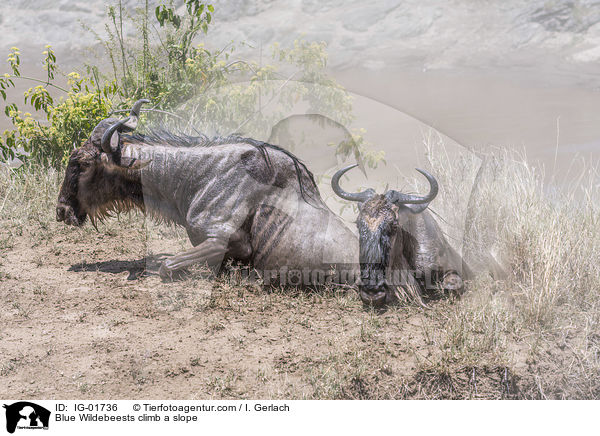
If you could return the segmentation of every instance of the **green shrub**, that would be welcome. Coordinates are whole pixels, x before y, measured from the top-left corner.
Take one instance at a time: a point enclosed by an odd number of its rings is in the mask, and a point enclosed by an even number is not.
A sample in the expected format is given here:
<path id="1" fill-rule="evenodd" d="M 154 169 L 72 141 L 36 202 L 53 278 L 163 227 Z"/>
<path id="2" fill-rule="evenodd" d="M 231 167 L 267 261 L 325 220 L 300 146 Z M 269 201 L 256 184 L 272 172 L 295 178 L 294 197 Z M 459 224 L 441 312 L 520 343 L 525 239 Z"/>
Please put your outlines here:
<path id="1" fill-rule="evenodd" d="M 208 32 L 214 8 L 197 0 L 185 0 L 185 14 L 178 15 L 171 2 L 157 6 L 152 15 L 147 1 L 133 16 L 126 13 L 120 0 L 107 11 L 110 25 L 106 26 L 106 35 L 95 34 L 112 66 L 108 75 L 101 75 L 95 65 L 85 65 L 84 72 L 68 74 L 68 88 L 62 88 L 55 83 L 55 75 L 58 71 L 55 54 L 48 45 L 44 53 L 44 79 L 20 76 L 19 50 L 14 46 L 8 58 L 12 73 L 0 77 L 0 94 L 6 102 L 8 89 L 14 87 L 14 80 L 32 80 L 41 84 L 25 92 L 24 104 L 32 107 L 32 111 L 23 113 L 14 103 L 6 105 L 5 112 L 15 127 L 3 133 L 0 151 L 3 160 L 19 157 L 23 160 L 28 158 L 44 165 L 59 166 L 64 163 L 73 147 L 78 147 L 98 122 L 112 113 L 126 110 L 136 99 L 149 98 L 153 104 L 144 118 L 147 124 L 161 124 L 189 134 L 199 133 L 196 128 L 221 134 L 234 133 L 260 138 L 299 105 L 309 113 L 321 114 L 347 127 L 353 120 L 351 96 L 326 73 L 327 56 L 324 43 L 296 41 L 292 48 L 282 48 L 276 43 L 271 50 L 271 63 L 265 65 L 240 59 L 231 60 L 236 48 L 233 43 L 218 50 L 209 50 L 195 39 Z M 383 159 L 383 152 L 373 152 L 363 138 L 363 130 L 357 130 L 341 143 L 334 144 L 336 153 L 345 156 L 353 155 L 373 168 Z M 135 38 L 125 38 L 123 26 L 135 26 L 138 30 Z M 47 119 L 42 123 L 31 114 L 36 110 Z M 57 91 L 65 94 L 57 99 L 49 91 Z"/>
<path id="2" fill-rule="evenodd" d="M 22 112 L 14 102 L 5 106 L 5 113 L 12 123 L 15 129 L 4 131 L 0 145 L 0 152 L 4 161 L 18 157 L 22 159 L 31 158 L 44 165 L 60 166 L 68 156 L 72 147 L 78 147 L 99 121 L 107 117 L 112 105 L 110 99 L 119 92 L 114 82 L 106 82 L 100 87 L 98 79 L 92 77 L 82 77 L 79 73 L 73 72 L 67 75 L 68 89 L 58 86 L 54 82 L 57 69 L 55 56 L 50 46 L 46 46 L 44 66 L 47 74 L 47 81 L 21 76 L 20 71 L 19 49 L 12 47 L 8 60 L 13 73 L 0 76 L 0 86 L 2 98 L 6 101 L 7 97 L 6 91 L 14 86 L 14 79 L 30 80 L 43 83 L 27 90 L 24 94 L 24 104 L 29 105 L 33 111 L 43 114 L 47 122 L 43 124 L 35 118 L 31 112 Z M 66 94 L 57 99 L 53 98 L 49 91 L 53 88 Z"/>

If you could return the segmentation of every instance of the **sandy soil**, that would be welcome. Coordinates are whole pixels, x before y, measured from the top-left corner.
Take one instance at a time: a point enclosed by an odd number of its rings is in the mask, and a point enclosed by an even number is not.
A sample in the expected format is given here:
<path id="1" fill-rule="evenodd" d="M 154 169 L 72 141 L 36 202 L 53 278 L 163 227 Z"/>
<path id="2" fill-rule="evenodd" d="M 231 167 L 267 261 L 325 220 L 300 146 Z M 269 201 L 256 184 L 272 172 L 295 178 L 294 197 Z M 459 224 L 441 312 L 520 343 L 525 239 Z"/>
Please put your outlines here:
<path id="1" fill-rule="evenodd" d="M 352 288 L 312 292 L 288 290 L 267 291 L 256 283 L 245 283 L 234 270 L 215 280 L 206 280 L 198 270 L 179 282 L 163 283 L 156 273 L 163 255 L 176 252 L 187 243 L 175 230 L 145 225 L 139 216 L 101 225 L 99 234 L 88 226 L 81 229 L 66 228 L 54 223 L 24 228 L 20 236 L 11 237 L 7 228 L 3 230 L 0 273 L 0 378 L 6 398 L 148 398 L 195 399 L 220 398 L 512 398 L 532 395 L 517 384 L 530 370 L 516 358 L 507 366 L 501 358 L 490 356 L 489 364 L 446 366 L 440 371 L 433 362 L 440 360 L 439 336 L 456 303 L 445 299 L 434 301 L 432 311 L 400 306 L 379 314 L 364 308 Z"/>

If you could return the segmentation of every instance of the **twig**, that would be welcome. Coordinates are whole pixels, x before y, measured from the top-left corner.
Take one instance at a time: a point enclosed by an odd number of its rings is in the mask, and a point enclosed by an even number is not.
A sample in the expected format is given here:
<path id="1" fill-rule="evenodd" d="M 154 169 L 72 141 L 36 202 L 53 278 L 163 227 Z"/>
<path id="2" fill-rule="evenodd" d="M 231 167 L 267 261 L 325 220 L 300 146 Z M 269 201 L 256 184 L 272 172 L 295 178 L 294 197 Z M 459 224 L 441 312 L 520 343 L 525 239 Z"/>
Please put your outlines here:
<path id="1" fill-rule="evenodd" d="M 0 213 L 3 211 L 5 204 L 10 193 L 14 185 L 15 184 L 11 184 L 8 190 L 7 191 L 2 204 L 0 207 Z M 8 167 L 9 169 L 10 171 L 10 167 Z"/>
<path id="2" fill-rule="evenodd" d="M 30 77 L 24 76 L 16 76 L 12 75 L 8 78 L 23 79 L 29 80 L 45 84 L 46 86 L 50 86 L 58 89 L 64 92 L 69 92 L 69 91 L 57 85 L 50 83 L 48 83 L 44 80 L 42 80 Z"/>
<path id="3" fill-rule="evenodd" d="M 508 370 L 506 366 L 504 369 L 504 380 L 506 387 L 506 394 L 508 398 L 510 395 L 510 388 L 508 380 Z"/>
<path id="4" fill-rule="evenodd" d="M 182 117 L 176 114 L 166 111 L 150 108 L 147 109 L 142 109 L 139 111 L 144 112 L 155 112 L 164 114 L 169 115 L 178 119 L 182 121 L 186 120 Z M 129 109 L 123 109 L 121 110 L 116 110 L 109 113 L 109 116 L 113 114 L 118 113 L 128 112 L 131 110 Z M 194 126 L 189 123 L 187 125 L 199 135 L 203 135 L 203 133 L 197 130 Z"/>
<path id="5" fill-rule="evenodd" d="M 239 63 L 239 64 L 243 64 L 247 66 L 252 72 L 256 74 L 257 70 L 254 69 L 251 65 L 251 64 L 246 61 L 242 60 L 236 60 L 238 61 L 233 61 L 228 64 L 224 66 L 224 69 L 230 68 L 232 66 Z"/>
<path id="6" fill-rule="evenodd" d="M 181 120 L 185 119 L 180 116 L 170 112 L 156 109 L 149 108 L 147 109 L 142 109 L 139 111 L 144 112 L 155 112 L 169 115 L 177 118 Z M 128 112 L 131 110 L 129 109 L 123 109 L 121 110 L 116 110 L 109 112 L 109 116 L 113 114 L 119 113 Z"/>
<path id="7" fill-rule="evenodd" d="M 233 44 L 233 41 L 227 44 L 218 52 L 217 52 L 216 56 L 218 57 L 219 56 L 229 47 Z"/>
<path id="8" fill-rule="evenodd" d="M 153 29 L 155 32 L 157 36 L 160 43 L 165 51 L 166 52 L 168 53 L 167 47 L 165 45 L 160 36 L 160 34 L 156 28 L 154 24 L 151 24 Z"/>
<path id="9" fill-rule="evenodd" d="M 539 376 L 540 375 L 535 375 L 535 378 L 538 389 L 542 399 L 547 399 L 547 398 L 544 392 L 541 384 L 541 380 Z"/>

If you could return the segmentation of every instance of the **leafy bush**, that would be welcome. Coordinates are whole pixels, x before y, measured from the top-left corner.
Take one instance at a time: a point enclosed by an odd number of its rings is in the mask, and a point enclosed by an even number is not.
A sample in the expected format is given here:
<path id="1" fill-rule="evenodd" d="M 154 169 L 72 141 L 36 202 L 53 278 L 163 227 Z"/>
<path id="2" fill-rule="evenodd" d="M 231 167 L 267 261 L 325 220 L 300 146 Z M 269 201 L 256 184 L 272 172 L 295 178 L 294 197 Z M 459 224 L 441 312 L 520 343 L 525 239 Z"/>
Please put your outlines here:
<path id="1" fill-rule="evenodd" d="M 55 84 L 56 58 L 50 46 L 46 46 L 44 65 L 47 75 L 47 81 L 21 76 L 19 52 L 18 48 L 13 47 L 8 58 L 13 74 L 0 75 L 0 86 L 2 98 L 7 99 L 6 91 L 14 86 L 14 79 L 20 79 L 41 82 L 42 84 L 30 88 L 24 94 L 24 103 L 31 106 L 33 110 L 43 113 L 47 121 L 46 125 L 41 123 L 29 112 L 22 113 L 14 102 L 5 106 L 5 113 L 12 123 L 15 129 L 4 131 L 0 148 L 3 160 L 30 157 L 45 165 L 60 166 L 68 156 L 72 147 L 79 146 L 80 142 L 86 138 L 97 123 L 107 117 L 112 105 L 110 99 L 117 94 L 118 90 L 114 82 L 105 82 L 101 88 L 96 73 L 91 77 L 83 77 L 75 72 L 68 74 L 68 89 L 63 88 Z M 67 94 L 55 100 L 50 93 L 51 87 Z"/>
<path id="2" fill-rule="evenodd" d="M 85 73 L 72 72 L 68 76 L 68 89 L 55 84 L 55 75 L 58 71 L 55 54 L 48 45 L 44 54 L 45 80 L 21 76 L 19 50 L 13 46 L 8 60 L 13 73 L 0 77 L 0 92 L 3 99 L 7 99 L 6 90 L 14 86 L 14 79 L 33 80 L 41 84 L 25 92 L 24 103 L 44 114 L 47 122 L 41 124 L 30 112 L 24 113 L 13 103 L 7 105 L 5 111 L 15 128 L 5 131 L 0 146 L 1 157 L 5 160 L 19 156 L 24 159 L 28 156 L 43 164 L 58 166 L 65 161 L 71 149 L 80 145 L 100 120 L 141 98 L 150 98 L 153 104 L 146 118 L 147 123 L 166 125 L 191 134 L 198 133 L 196 126 L 205 131 L 222 134 L 237 133 L 264 139 L 272 127 L 299 106 L 308 113 L 319 113 L 346 127 L 353 121 L 352 98 L 342 87 L 329 77 L 326 71 L 327 57 L 324 43 L 296 41 L 292 48 L 282 48 L 276 44 L 271 51 L 271 63 L 264 65 L 239 59 L 231 60 L 236 48 L 233 43 L 219 50 L 210 50 L 194 40 L 208 32 L 214 8 L 197 0 L 185 0 L 185 14 L 178 15 L 172 3 L 161 4 L 151 13 L 148 2 L 131 17 L 119 1 L 108 9 L 109 24 L 105 36 L 95 34 L 112 65 L 109 75 L 101 76 L 95 65 L 85 65 Z M 383 159 L 383 154 L 371 151 L 363 136 L 364 131 L 356 131 L 336 146 L 335 153 L 345 156 L 353 154 L 373 168 Z M 136 26 L 138 36 L 127 39 L 123 27 Z M 56 100 L 50 90 L 65 93 Z"/>

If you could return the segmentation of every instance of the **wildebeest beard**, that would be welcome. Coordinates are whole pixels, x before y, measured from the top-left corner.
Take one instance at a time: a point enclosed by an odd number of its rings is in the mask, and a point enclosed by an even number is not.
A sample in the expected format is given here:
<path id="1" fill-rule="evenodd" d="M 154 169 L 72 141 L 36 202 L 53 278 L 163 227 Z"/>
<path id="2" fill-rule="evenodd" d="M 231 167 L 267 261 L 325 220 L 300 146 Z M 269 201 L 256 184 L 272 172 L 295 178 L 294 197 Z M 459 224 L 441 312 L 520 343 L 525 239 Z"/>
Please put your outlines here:
<path id="1" fill-rule="evenodd" d="M 79 197 L 92 222 L 103 219 L 110 216 L 114 213 L 126 212 L 135 209 L 145 212 L 142 183 L 139 171 L 129 171 L 116 168 L 112 169 L 95 166 L 83 172 L 80 179 L 81 190 Z"/>
<path id="2" fill-rule="evenodd" d="M 70 225 L 81 225 L 85 222 L 87 215 L 82 209 L 79 200 L 77 199 L 78 189 L 78 183 L 81 172 L 81 167 L 79 163 L 80 150 L 75 150 L 71 156 L 66 171 L 63 185 L 61 187 L 56 212 L 57 221 L 64 221 Z"/>
<path id="3" fill-rule="evenodd" d="M 381 304 L 389 297 L 386 282 L 386 272 L 390 264 L 390 255 L 392 243 L 393 233 L 388 230 L 386 223 L 382 223 L 374 230 L 369 229 L 363 221 L 359 220 L 358 224 L 360 247 L 359 258 L 361 274 L 361 279 L 360 290 L 362 298 L 375 304 Z"/>

